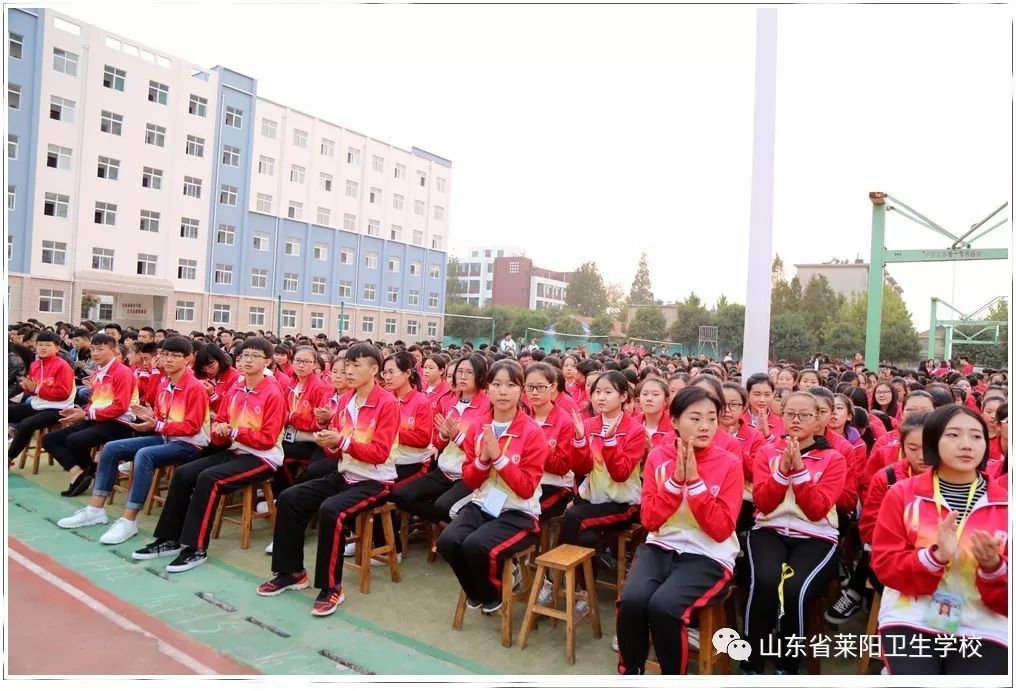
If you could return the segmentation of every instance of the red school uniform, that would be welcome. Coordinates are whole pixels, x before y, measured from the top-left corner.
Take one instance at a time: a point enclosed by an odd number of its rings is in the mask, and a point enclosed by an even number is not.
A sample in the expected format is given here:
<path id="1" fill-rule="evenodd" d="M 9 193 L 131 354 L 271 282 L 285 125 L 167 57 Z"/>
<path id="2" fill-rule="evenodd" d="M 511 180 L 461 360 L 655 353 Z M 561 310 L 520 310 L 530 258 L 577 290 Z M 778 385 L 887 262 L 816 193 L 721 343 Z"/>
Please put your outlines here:
<path id="1" fill-rule="evenodd" d="M 251 454 L 278 468 L 283 462 L 282 439 L 283 427 L 287 412 L 285 397 L 275 384 L 265 377 L 252 389 L 248 389 L 245 380 L 241 379 L 220 405 L 215 421 L 228 423 L 233 433 L 228 437 L 212 434 L 212 442 L 217 446 L 230 445 L 230 449 L 236 453 Z"/>
<path id="2" fill-rule="evenodd" d="M 355 419 L 352 410 L 357 393 L 356 389 L 348 391 L 339 399 L 336 412 L 329 427 L 339 431 L 346 439 L 337 447 L 325 450 L 326 455 L 339 459 L 337 471 L 349 481 L 374 480 L 384 483 L 392 483 L 396 478 L 395 460 L 390 453 L 398 435 L 400 420 L 398 403 L 390 392 L 376 385 L 356 412 Z"/>
<path id="3" fill-rule="evenodd" d="M 592 503 L 616 502 L 637 505 L 641 495 L 641 476 L 640 469 L 645 447 L 645 430 L 641 423 L 629 414 L 623 413 L 611 438 L 604 438 L 602 415 L 597 415 L 584 421 L 584 439 L 573 443 L 577 451 L 574 472 L 586 476 L 578 491 L 581 497 Z"/>
<path id="4" fill-rule="evenodd" d="M 535 421 L 542 431 L 548 443 L 549 453 L 545 463 L 541 484 L 558 486 L 574 489 L 574 470 L 577 460 L 577 451 L 574 445 L 575 426 L 571 415 L 554 404 L 544 422 Z"/>
<path id="5" fill-rule="evenodd" d="M 438 463 L 440 470 L 450 479 L 456 480 L 461 478 L 462 465 L 465 460 L 464 446 L 470 428 L 473 422 L 488 412 L 491 405 L 489 399 L 483 391 L 478 391 L 469 402 L 460 410 L 455 407 L 461 402 L 455 394 L 445 396 L 441 399 L 438 413 L 456 422 L 459 432 L 453 440 L 445 439 L 435 426 L 432 444 L 440 452 Z"/>
<path id="6" fill-rule="evenodd" d="M 128 367 L 118 360 L 114 359 L 106 367 L 99 370 L 93 375 L 92 392 L 90 401 L 85 407 L 87 419 L 97 422 L 108 422 L 113 420 L 125 423 L 134 419 L 129 411 L 130 405 L 139 403 L 138 393 L 133 373 Z"/>
<path id="7" fill-rule="evenodd" d="M 867 494 L 863 502 L 861 515 L 858 521 L 859 532 L 864 544 L 871 545 L 879 511 L 885 497 L 891 486 L 889 482 L 889 475 L 891 471 L 895 479 L 894 484 L 912 478 L 912 469 L 910 463 L 905 457 L 888 466 L 881 469 L 873 476 L 867 490 Z"/>
<path id="8" fill-rule="evenodd" d="M 34 410 L 59 409 L 70 407 L 74 403 L 75 390 L 73 369 L 59 356 L 54 355 L 44 359 L 38 358 L 31 363 L 29 369 L 29 378 L 37 382 L 38 386 L 29 403 Z"/>
<path id="9" fill-rule="evenodd" d="M 224 372 L 220 372 L 216 378 L 208 380 L 212 383 L 214 389 L 212 393 L 209 397 L 209 404 L 213 414 L 217 414 L 221 403 L 231 395 L 231 391 L 242 377 L 234 367 L 229 367 Z"/>
<path id="10" fill-rule="evenodd" d="M 432 388 L 427 388 L 424 393 L 427 396 L 433 411 L 436 411 L 440 400 L 451 391 L 451 387 L 447 381 L 443 377 L 437 385 Z"/>
<path id="11" fill-rule="evenodd" d="M 397 398 L 400 415 L 400 422 L 398 434 L 392 450 L 396 465 L 423 463 L 428 463 L 430 455 L 428 448 L 433 437 L 434 428 L 433 421 L 434 414 L 429 399 L 426 394 L 413 387 L 401 398 Z"/>
<path id="12" fill-rule="evenodd" d="M 169 377 L 163 377 L 160 389 L 156 395 L 153 410 L 156 421 L 155 432 L 165 437 L 169 437 L 189 443 L 200 448 L 207 446 L 210 440 L 210 418 L 207 392 L 191 370 L 185 370 L 175 386 Z"/>
<path id="13" fill-rule="evenodd" d="M 299 392 L 295 389 L 300 386 L 299 381 L 294 381 L 294 386 L 287 391 L 287 424 L 301 432 L 313 432 L 318 430 L 317 420 L 314 414 L 314 409 L 324 406 L 334 390 L 330 384 L 326 384 L 311 374 L 305 380 Z"/>
<path id="14" fill-rule="evenodd" d="M 488 410 L 485 414 L 474 420 L 469 430 L 464 448 L 466 459 L 462 467 L 462 478 L 467 487 L 473 490 L 472 502 L 482 506 L 495 488 L 507 495 L 501 510 L 518 510 L 537 518 L 540 514 L 540 484 L 549 450 L 549 445 L 539 425 L 523 411 L 518 411 L 506 430 L 498 439 L 498 445 L 501 450 L 500 458 L 481 462 L 479 457 L 482 450 L 483 428 L 492 422 L 492 412 Z M 538 524 L 534 524 L 534 529 L 538 529 Z"/>
<path id="15" fill-rule="evenodd" d="M 647 429 L 646 433 L 651 437 L 650 444 L 653 449 L 659 446 L 669 444 L 672 446 L 674 437 L 676 433 L 673 427 L 668 411 L 665 410 L 661 416 L 656 429 L 651 434 Z M 636 418 L 641 425 L 645 428 L 645 418 L 644 414 L 637 414 Z"/>
<path id="16" fill-rule="evenodd" d="M 770 411 L 767 416 L 766 420 L 769 428 L 769 436 L 764 438 L 765 443 L 769 444 L 782 437 L 785 433 L 784 425 L 781 417 Z M 752 414 L 746 410 L 741 417 L 742 423 L 757 428 L 752 419 Z"/>

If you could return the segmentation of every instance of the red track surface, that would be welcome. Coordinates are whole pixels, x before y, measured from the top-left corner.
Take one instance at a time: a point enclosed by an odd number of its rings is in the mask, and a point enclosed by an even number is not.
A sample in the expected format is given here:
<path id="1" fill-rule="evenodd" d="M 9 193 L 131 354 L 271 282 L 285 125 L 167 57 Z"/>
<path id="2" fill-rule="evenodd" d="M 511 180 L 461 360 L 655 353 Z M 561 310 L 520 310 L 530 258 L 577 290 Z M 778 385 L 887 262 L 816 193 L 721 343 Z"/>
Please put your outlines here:
<path id="1" fill-rule="evenodd" d="M 14 539 L 9 539 L 10 548 L 154 636 L 167 646 L 137 631 L 127 630 L 12 558 L 8 558 L 8 673 L 14 675 L 62 675 L 83 674 L 155 676 L 196 673 L 170 647 L 218 674 L 232 676 L 257 674 L 256 670 L 243 665 L 187 637 L 135 607 L 98 588 L 89 581 Z"/>

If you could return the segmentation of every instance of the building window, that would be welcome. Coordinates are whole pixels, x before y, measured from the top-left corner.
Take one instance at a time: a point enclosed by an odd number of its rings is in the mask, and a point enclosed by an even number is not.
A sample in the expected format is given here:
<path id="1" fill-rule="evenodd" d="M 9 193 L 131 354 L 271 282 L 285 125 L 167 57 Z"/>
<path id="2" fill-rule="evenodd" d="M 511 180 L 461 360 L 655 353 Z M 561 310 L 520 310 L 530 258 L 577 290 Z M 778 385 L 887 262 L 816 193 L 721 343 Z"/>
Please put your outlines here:
<path id="1" fill-rule="evenodd" d="M 493 281 L 489 280 L 487 281 L 486 282 L 486 288 L 484 288 L 488 291 L 492 290 L 492 285 Z"/>
<path id="2" fill-rule="evenodd" d="M 363 300 L 376 301 L 376 284 L 365 284 L 363 290 Z"/>
<path id="3" fill-rule="evenodd" d="M 104 202 L 95 202 L 94 221 L 96 224 L 115 225 L 116 221 L 116 217 L 117 205 Z"/>
<path id="4" fill-rule="evenodd" d="M 305 179 L 306 168 L 302 166 L 294 165 L 291 168 L 290 182 L 304 185 Z"/>
<path id="5" fill-rule="evenodd" d="M 424 235 L 422 230 L 418 229 L 413 229 L 413 244 L 422 246 L 424 242 Z"/>
<path id="6" fill-rule="evenodd" d="M 270 214 L 272 211 L 272 196 L 264 193 L 257 193 L 256 198 L 256 211 L 263 213 Z"/>
<path id="7" fill-rule="evenodd" d="M 349 314 L 340 314 L 338 319 L 337 324 L 338 331 L 340 336 L 346 331 L 350 330 L 350 323 L 351 319 Z"/>
<path id="8" fill-rule="evenodd" d="M 296 328 L 296 309 L 283 309 L 281 312 L 281 326 L 284 328 Z"/>
<path id="9" fill-rule="evenodd" d="M 223 150 L 222 164 L 231 167 L 240 167 L 240 148 L 228 145 L 224 145 Z"/>
<path id="10" fill-rule="evenodd" d="M 339 282 L 339 286 L 338 295 L 341 298 L 352 298 L 352 282 L 343 280 Z"/>
<path id="11" fill-rule="evenodd" d="M 9 41 L 8 54 L 10 58 L 20 60 L 22 59 L 23 51 L 23 44 L 24 40 L 22 35 L 13 32 L 9 32 Z"/>
<path id="12" fill-rule="evenodd" d="M 300 256 L 301 244 L 300 239 L 293 237 L 288 237 L 285 243 L 285 254 L 291 256 Z"/>
<path id="13" fill-rule="evenodd" d="M 165 147 L 165 137 L 166 131 L 165 127 L 160 126 L 150 123 L 146 123 L 145 143 L 161 147 Z"/>
<path id="14" fill-rule="evenodd" d="M 242 128 L 243 111 L 231 106 L 227 106 L 225 110 L 225 125 L 231 127 L 239 129 Z"/>
<path id="15" fill-rule="evenodd" d="M 104 156 L 98 156 L 97 177 L 110 180 L 118 180 L 118 176 L 120 164 L 119 159 L 114 159 Z"/>
<path id="16" fill-rule="evenodd" d="M 216 243 L 221 245 L 232 246 L 235 244 L 235 239 L 236 231 L 235 226 L 226 224 L 219 224 L 216 233 Z"/>
<path id="17" fill-rule="evenodd" d="M 50 119 L 68 123 L 73 123 L 75 115 L 76 103 L 71 100 L 56 96 L 52 96 L 50 107 Z M 117 130 L 116 134 L 120 134 Z"/>
<path id="18" fill-rule="evenodd" d="M 394 179 L 406 179 L 406 167 L 404 164 L 400 164 L 396 163 L 394 170 Z"/>
<path id="19" fill-rule="evenodd" d="M 261 268 L 254 268 L 251 272 L 251 288 L 267 288 L 267 276 L 268 272 L 267 269 Z"/>
<path id="20" fill-rule="evenodd" d="M 100 128 L 100 132 L 108 133 L 117 136 L 121 136 L 123 124 L 123 116 L 112 112 L 103 110 L 101 111 Z"/>
<path id="21" fill-rule="evenodd" d="M 347 163 L 353 165 L 360 165 L 360 150 L 350 146 L 347 150 Z"/>
<path id="22" fill-rule="evenodd" d="M 168 101 L 169 86 L 152 80 L 149 81 L 148 100 L 155 103 L 166 105 Z"/>
<path id="23" fill-rule="evenodd" d="M 378 254 L 373 252 L 367 252 L 365 256 L 365 264 L 366 268 L 371 269 L 378 269 Z"/>
<path id="24" fill-rule="evenodd" d="M 401 242 L 402 240 L 402 226 L 394 224 L 391 225 L 390 232 L 390 240 Z"/>
<path id="25" fill-rule="evenodd" d="M 45 193 L 44 198 L 44 215 L 62 218 L 68 218 L 69 196 L 51 193 Z"/>
<path id="26" fill-rule="evenodd" d="M 444 216 L 444 208 L 440 206 L 434 206 L 434 220 L 443 220 Z"/>
<path id="27" fill-rule="evenodd" d="M 413 261 L 409 263 L 409 276 L 419 276 L 421 272 L 421 263 L 418 261 Z"/>
<path id="28" fill-rule="evenodd" d="M 238 201 L 238 190 L 236 186 L 222 184 L 220 188 L 219 201 L 222 204 L 228 206 L 236 206 Z"/>
<path id="29" fill-rule="evenodd" d="M 275 159 L 265 156 L 260 156 L 258 164 L 258 173 L 268 176 L 274 176 L 274 169 Z"/>
<path id="30" fill-rule="evenodd" d="M 192 156 L 203 158 L 204 151 L 205 139 L 194 135 L 187 135 L 186 140 L 185 153 Z"/>
<path id="31" fill-rule="evenodd" d="M 201 198 L 202 182 L 200 179 L 188 176 L 184 176 L 184 180 L 183 195 L 198 198 Z"/>
<path id="32" fill-rule="evenodd" d="M 53 145 L 48 145 L 47 158 L 47 166 L 53 168 L 65 170 L 69 170 L 71 166 L 72 150 L 69 148 Z"/>
<path id="33" fill-rule="evenodd" d="M 180 238 L 194 239 L 198 238 L 199 220 L 193 218 L 181 217 Z"/>
<path id="34" fill-rule="evenodd" d="M 162 170 L 149 167 L 143 167 L 142 186 L 146 188 L 155 189 L 161 189 L 161 185 L 163 174 Z"/>
<path id="35" fill-rule="evenodd" d="M 404 202 L 405 198 L 404 195 L 398 194 L 393 194 L 393 208 L 396 210 L 402 210 L 404 207 Z"/>
<path id="36" fill-rule="evenodd" d="M 326 295 L 326 280 L 322 277 L 313 277 L 311 285 L 311 293 L 315 295 Z"/>
<path id="37" fill-rule="evenodd" d="M 328 139 L 322 138 L 320 147 L 320 151 L 322 155 L 329 157 L 334 157 L 335 153 L 335 142 Z"/>
<path id="38" fill-rule="evenodd" d="M 439 296 L 438 293 L 433 293 L 433 292 L 429 294 L 428 301 L 428 308 L 438 308 L 438 300 Z"/>
<path id="39" fill-rule="evenodd" d="M 261 135 L 274 140 L 277 136 L 277 122 L 266 118 L 263 118 L 261 122 Z"/>
<path id="40" fill-rule="evenodd" d="M 369 202 L 373 204 L 380 204 L 382 200 L 382 193 L 380 188 L 371 187 L 369 195 Z"/>
<path id="41" fill-rule="evenodd" d="M 296 220 L 302 219 L 303 215 L 303 205 L 302 203 L 291 200 L 288 206 L 288 218 Z"/>
<path id="42" fill-rule="evenodd" d="M 386 295 L 388 303 L 394 304 L 398 302 L 398 288 L 394 287 L 388 287 Z"/>
<path id="43" fill-rule="evenodd" d="M 400 273 L 400 258 L 396 257 L 389 257 L 388 262 L 388 268 L 389 272 L 396 273 Z"/>
<path id="44" fill-rule="evenodd" d="M 231 264 L 223 264 L 216 264 L 214 274 L 214 283 L 218 284 L 227 285 L 232 283 L 232 270 L 233 268 Z"/>
<path id="45" fill-rule="evenodd" d="M 378 237 L 380 233 L 380 221 L 376 219 L 368 219 L 367 230 L 368 236 L 374 237 Z"/>
<path id="46" fill-rule="evenodd" d="M 313 250 L 313 259 L 320 261 L 327 261 L 328 255 L 328 245 L 321 243 L 315 243 Z"/>
<path id="47" fill-rule="evenodd" d="M 491 256 L 491 250 L 489 249 L 485 250 L 484 251 L 484 257 L 486 258 L 490 258 Z"/>
<path id="48" fill-rule="evenodd" d="M 419 306 L 420 298 L 420 290 L 408 290 L 408 306 Z"/>
<path id="49" fill-rule="evenodd" d="M 416 320 L 407 320 L 406 329 L 407 335 L 412 336 L 417 336 L 419 333 L 419 322 Z"/>
<path id="50" fill-rule="evenodd" d="M 21 91 L 21 87 L 22 86 L 8 82 L 8 101 L 9 109 L 14 110 L 20 110 Z"/>
<path id="51" fill-rule="evenodd" d="M 191 94 L 190 97 L 188 109 L 189 114 L 190 114 L 202 117 L 207 117 L 207 104 L 208 102 L 206 98 Z"/>
<path id="52" fill-rule="evenodd" d="M 441 279 L 441 272 L 440 265 L 436 264 L 430 264 L 430 271 L 429 276 L 433 279 Z"/>
<path id="53" fill-rule="evenodd" d="M 425 205 L 423 201 L 419 200 L 414 200 L 414 214 L 422 216 L 424 213 Z"/>
<path id="54" fill-rule="evenodd" d="M 441 235 L 433 235 L 432 238 L 431 249 L 440 250 L 442 247 L 442 241 L 443 239 Z"/>
<path id="55" fill-rule="evenodd" d="M 340 251 L 340 263 L 346 265 L 352 265 L 354 262 L 354 251 L 352 248 L 344 247 Z"/>
<path id="56" fill-rule="evenodd" d="M 332 183 L 333 179 L 331 175 L 320 173 L 320 179 L 324 190 L 330 192 L 332 189 Z"/>
<path id="57" fill-rule="evenodd" d="M 176 321 L 187 322 L 193 322 L 195 313 L 195 303 L 192 301 L 176 301 L 175 316 Z"/>
<path id="58" fill-rule="evenodd" d="M 293 143 L 295 147 L 302 148 L 307 148 L 308 132 L 298 129 L 293 129 Z"/>
<path id="59" fill-rule="evenodd" d="M 76 76 L 79 56 L 72 52 L 59 48 L 53 47 L 53 70 L 70 76 Z"/>
<path id="60" fill-rule="evenodd" d="M 439 192 L 446 192 L 446 180 L 440 177 L 436 177 L 436 190 Z"/>
<path id="61" fill-rule="evenodd" d="M 323 207 L 317 207 L 317 212 L 316 221 L 318 225 L 329 225 L 330 221 L 330 209 Z"/>
<path id="62" fill-rule="evenodd" d="M 361 330 L 365 333 L 374 333 L 375 318 L 371 316 L 363 316 L 362 319 Z"/>
<path id="63" fill-rule="evenodd" d="M 13 185 L 8 185 L 7 192 L 7 211 L 14 211 L 16 207 L 16 187 Z"/>
<path id="64" fill-rule="evenodd" d="M 7 155 L 8 159 L 15 160 L 18 158 L 19 152 L 19 137 L 9 133 L 7 137 L 8 141 L 8 148 Z"/>
<path id="65" fill-rule="evenodd" d="M 250 307 L 249 312 L 248 319 L 250 326 L 265 326 L 266 311 L 264 307 Z"/>
<path id="66" fill-rule="evenodd" d="M 103 84 L 104 87 L 109 88 L 123 92 L 125 88 L 126 71 L 107 65 L 104 67 Z"/>
<path id="67" fill-rule="evenodd" d="M 42 255 L 41 262 L 45 264 L 58 265 L 65 265 L 66 261 L 66 255 L 67 243 L 54 241 L 44 240 L 42 243 Z"/>
<path id="68" fill-rule="evenodd" d="M 429 321 L 427 329 L 427 335 L 429 338 L 433 338 L 437 336 L 437 322 Z"/>
<path id="69" fill-rule="evenodd" d="M 397 320 L 393 318 L 386 318 L 385 323 L 385 334 L 395 334 L 397 326 Z"/>
<path id="70" fill-rule="evenodd" d="M 231 307 L 229 304 L 215 303 L 213 306 L 212 322 L 219 324 L 229 324 L 231 317 Z"/>
<path id="71" fill-rule="evenodd" d="M 416 172 L 417 178 L 421 187 L 426 187 L 426 172 L 417 170 Z"/>
<path id="72" fill-rule="evenodd" d="M 154 276 L 157 272 L 157 255 L 139 253 L 137 256 L 137 274 L 140 275 Z"/>
<path id="73" fill-rule="evenodd" d="M 147 210 L 141 210 L 140 215 L 140 225 L 139 229 L 142 231 L 155 233 L 159 232 L 160 216 L 162 215 L 158 212 Z"/>
<path id="74" fill-rule="evenodd" d="M 310 312 L 310 325 L 312 330 L 320 330 L 324 328 L 324 313 L 318 312 Z"/>
<path id="75" fill-rule="evenodd" d="M 384 167 L 384 158 L 380 156 L 374 155 L 372 157 L 372 168 L 374 172 L 383 173 Z"/>
<path id="76" fill-rule="evenodd" d="M 356 198 L 358 195 L 358 183 L 354 181 L 350 180 L 346 180 L 346 197 Z"/>
<path id="77" fill-rule="evenodd" d="M 353 214 L 345 213 L 343 216 L 343 229 L 350 231 L 356 231 L 356 216 Z"/>
<path id="78" fill-rule="evenodd" d="M 92 254 L 92 261 L 91 268 L 96 270 L 113 271 L 114 255 L 114 250 L 105 248 L 93 247 Z"/>
<path id="79" fill-rule="evenodd" d="M 252 238 L 253 242 L 253 249 L 256 251 L 269 252 L 269 237 L 268 233 L 258 232 L 253 234 Z"/>
<path id="80" fill-rule="evenodd" d="M 39 299 L 39 311 L 46 313 L 62 313 L 64 310 L 64 291 L 60 290 L 45 289 L 41 289 Z"/>

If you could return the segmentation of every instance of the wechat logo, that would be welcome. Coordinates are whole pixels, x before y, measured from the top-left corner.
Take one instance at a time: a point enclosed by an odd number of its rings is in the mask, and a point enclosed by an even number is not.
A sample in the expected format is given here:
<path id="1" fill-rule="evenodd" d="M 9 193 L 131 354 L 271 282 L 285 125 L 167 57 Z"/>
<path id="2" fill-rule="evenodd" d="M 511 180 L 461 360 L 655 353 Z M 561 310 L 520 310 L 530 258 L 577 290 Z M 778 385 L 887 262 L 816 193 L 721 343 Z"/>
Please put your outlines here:
<path id="1" fill-rule="evenodd" d="M 746 661 L 751 656 L 752 650 L 750 643 L 741 639 L 739 635 L 734 629 L 728 628 L 723 628 L 718 630 L 713 634 L 712 643 L 716 652 L 728 654 L 730 658 L 736 661 Z"/>

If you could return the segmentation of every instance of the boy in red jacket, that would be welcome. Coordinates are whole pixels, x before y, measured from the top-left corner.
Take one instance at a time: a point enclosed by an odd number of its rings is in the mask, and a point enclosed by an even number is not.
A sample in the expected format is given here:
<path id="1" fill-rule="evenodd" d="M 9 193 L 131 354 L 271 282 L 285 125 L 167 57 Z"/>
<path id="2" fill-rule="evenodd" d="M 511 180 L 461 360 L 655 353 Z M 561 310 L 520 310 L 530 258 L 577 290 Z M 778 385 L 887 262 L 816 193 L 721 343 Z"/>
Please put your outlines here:
<path id="1" fill-rule="evenodd" d="M 36 431 L 56 424 L 60 419 L 60 411 L 73 406 L 75 391 L 73 369 L 58 355 L 61 339 L 54 332 L 46 331 L 37 336 L 35 345 L 37 357 L 31 364 L 28 376 L 20 381 L 20 386 L 26 398 L 20 403 L 8 403 L 8 421 L 14 431 L 8 450 L 9 461 L 15 459 L 22 453 Z"/>
<path id="2" fill-rule="evenodd" d="M 158 523 L 154 532 L 156 540 L 132 554 L 132 558 L 141 560 L 178 555 L 165 569 L 170 572 L 188 571 L 204 563 L 215 510 L 222 495 L 271 478 L 282 461 L 282 428 L 286 414 L 286 402 L 278 387 L 265 380 L 264 369 L 272 354 L 272 344 L 264 338 L 249 338 L 244 343 L 238 364 L 244 380 L 223 403 L 211 429 L 211 440 L 219 445 L 231 443 L 228 449 L 180 466 L 175 473 Z"/>
<path id="3" fill-rule="evenodd" d="M 133 478 L 123 514 L 99 540 L 103 544 L 120 544 L 138 533 L 136 519 L 146 500 L 154 468 L 179 465 L 197 458 L 209 440 L 208 396 L 188 365 L 193 347 L 189 338 L 173 336 L 163 341 L 163 364 L 165 375 L 153 409 L 146 406 L 131 406 L 140 421 L 128 425 L 142 436 L 107 443 L 102 450 L 91 503 L 57 523 L 61 528 L 76 528 L 109 522 L 104 506 L 116 479 L 118 464 L 128 460 L 134 460 Z"/>
<path id="4" fill-rule="evenodd" d="M 64 496 L 78 496 L 87 490 L 93 478 L 90 450 L 102 444 L 132 436 L 132 431 L 127 423 L 134 420 L 129 407 L 138 400 L 132 371 L 121 362 L 115 339 L 103 332 L 91 336 L 91 358 L 98 367 L 91 380 L 92 393 L 89 404 L 85 408 L 69 407 L 60 411 L 60 421 L 63 427 L 44 436 L 42 441 L 44 450 L 71 474 L 69 488 L 60 494 Z"/>

